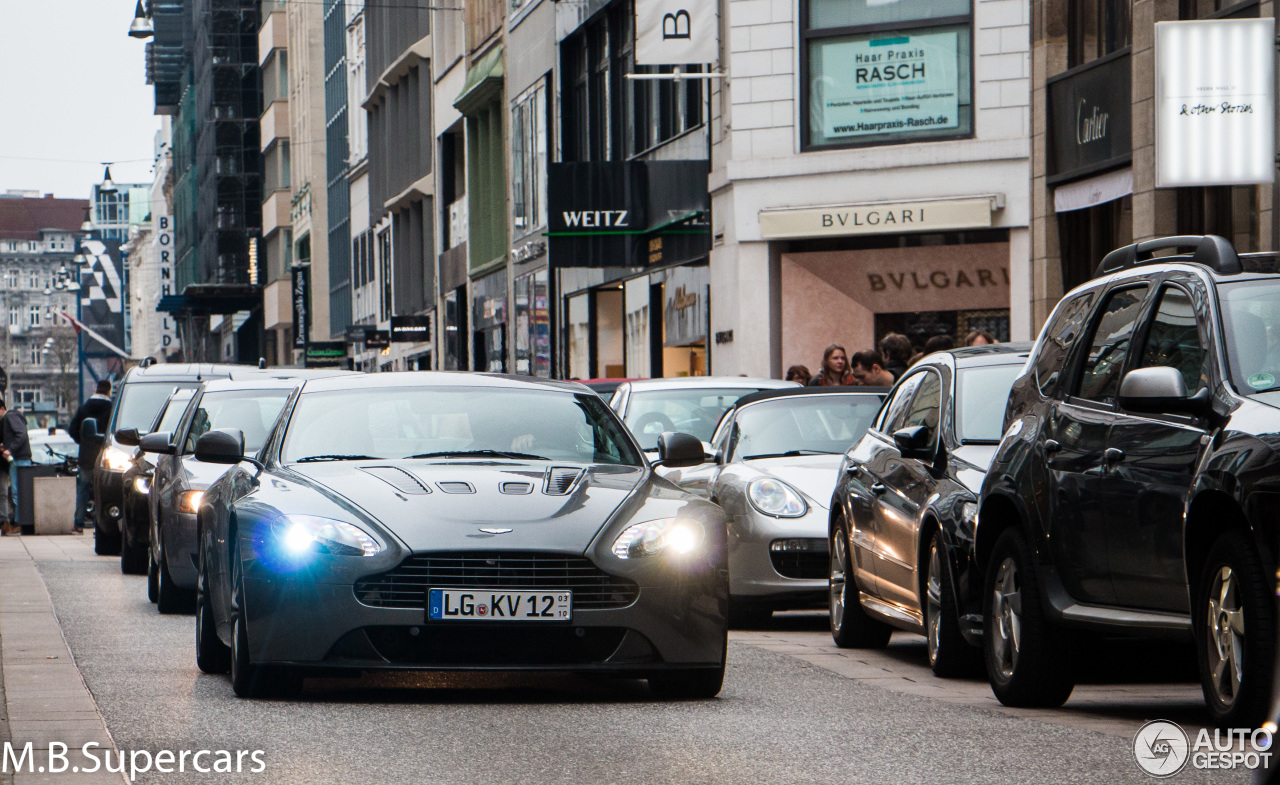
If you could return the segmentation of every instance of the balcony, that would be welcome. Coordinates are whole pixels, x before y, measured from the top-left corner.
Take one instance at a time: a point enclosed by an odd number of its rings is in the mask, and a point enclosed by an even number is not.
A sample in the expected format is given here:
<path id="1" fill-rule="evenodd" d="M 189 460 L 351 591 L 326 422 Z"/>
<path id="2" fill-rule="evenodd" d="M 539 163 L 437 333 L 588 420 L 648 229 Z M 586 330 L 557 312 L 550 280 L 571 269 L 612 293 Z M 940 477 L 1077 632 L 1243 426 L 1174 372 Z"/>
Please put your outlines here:
<path id="1" fill-rule="evenodd" d="M 279 229 L 292 227 L 290 208 L 291 194 L 287 188 L 271 192 L 266 198 L 263 204 L 262 215 L 263 224 L 262 229 L 262 236 L 267 237 Z"/>
<path id="2" fill-rule="evenodd" d="M 288 35 L 286 10 L 284 4 L 274 3 L 263 3 L 263 19 L 258 35 L 258 46 L 259 64 L 264 63 L 274 49 L 283 49 L 287 48 Z"/>
<path id="3" fill-rule="evenodd" d="M 261 149 L 265 151 L 276 139 L 290 139 L 290 121 L 289 106 L 287 101 L 275 101 L 266 107 L 260 121 Z"/>

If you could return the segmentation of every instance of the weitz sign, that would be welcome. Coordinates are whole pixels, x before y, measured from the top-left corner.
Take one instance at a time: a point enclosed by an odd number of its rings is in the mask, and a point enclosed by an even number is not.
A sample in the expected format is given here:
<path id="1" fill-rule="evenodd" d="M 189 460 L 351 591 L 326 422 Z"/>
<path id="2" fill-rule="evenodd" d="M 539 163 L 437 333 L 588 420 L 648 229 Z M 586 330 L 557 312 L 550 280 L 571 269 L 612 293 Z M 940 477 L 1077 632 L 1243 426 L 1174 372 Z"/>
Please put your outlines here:
<path id="1" fill-rule="evenodd" d="M 1275 181 L 1275 91 L 1274 68 L 1275 26 L 1272 18 L 1157 23 L 1155 36 L 1157 117 L 1156 128 L 1157 187 L 1265 184 Z"/>
<path id="2" fill-rule="evenodd" d="M 718 37 L 716 3 L 705 0 L 635 0 L 636 65 L 680 65 L 713 63 L 718 59 Z"/>

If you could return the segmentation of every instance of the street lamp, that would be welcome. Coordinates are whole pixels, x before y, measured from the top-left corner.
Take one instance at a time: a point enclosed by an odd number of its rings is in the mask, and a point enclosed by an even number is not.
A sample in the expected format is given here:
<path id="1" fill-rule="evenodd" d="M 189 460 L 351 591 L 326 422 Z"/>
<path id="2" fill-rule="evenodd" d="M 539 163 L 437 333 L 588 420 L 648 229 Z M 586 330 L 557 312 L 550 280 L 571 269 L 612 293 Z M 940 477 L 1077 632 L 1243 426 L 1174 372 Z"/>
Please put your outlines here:
<path id="1" fill-rule="evenodd" d="M 90 208 L 86 208 L 85 217 L 79 231 L 85 232 L 87 234 L 92 232 L 94 228 L 91 218 Z"/>
<path id="2" fill-rule="evenodd" d="M 151 38 L 154 34 L 154 29 L 150 13 L 144 9 L 143 1 L 139 0 L 136 5 L 135 16 L 128 30 L 128 36 L 141 39 Z"/>
<path id="3" fill-rule="evenodd" d="M 104 176 L 104 180 L 99 187 L 99 193 L 104 194 L 113 194 L 118 192 L 118 189 L 112 180 L 110 170 L 110 164 L 105 164 Z M 85 228 L 82 225 L 82 230 Z"/>

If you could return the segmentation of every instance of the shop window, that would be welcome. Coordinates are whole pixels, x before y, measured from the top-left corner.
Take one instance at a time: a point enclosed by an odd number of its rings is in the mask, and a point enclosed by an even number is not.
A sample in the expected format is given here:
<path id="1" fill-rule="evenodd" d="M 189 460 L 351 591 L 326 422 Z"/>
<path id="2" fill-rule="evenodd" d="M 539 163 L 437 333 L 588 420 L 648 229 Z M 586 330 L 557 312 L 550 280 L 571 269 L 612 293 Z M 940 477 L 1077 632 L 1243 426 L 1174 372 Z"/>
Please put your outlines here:
<path id="1" fill-rule="evenodd" d="M 546 188 L 547 139 L 548 135 L 546 91 L 544 84 L 540 82 L 517 99 L 512 111 L 511 141 L 512 145 L 512 190 L 513 236 L 521 237 L 546 224 L 546 210 L 544 199 Z"/>
<path id="2" fill-rule="evenodd" d="M 377 237 L 378 259 L 378 269 L 382 284 L 379 303 L 379 320 L 387 320 L 391 317 L 392 297 L 391 275 L 392 255 L 392 244 L 391 231 L 387 229 L 380 232 Z"/>
<path id="3" fill-rule="evenodd" d="M 899 143 L 970 136 L 973 129 L 970 0 L 905 0 L 888 4 L 874 0 L 808 0 L 801 5 L 804 16 L 801 53 L 802 129 L 803 148 L 814 149 Z"/>
<path id="4" fill-rule="evenodd" d="M 444 370 L 467 370 L 466 346 L 464 338 L 468 331 L 466 315 L 466 291 L 465 286 L 446 292 L 444 299 L 445 310 L 443 343 L 444 357 Z"/>
<path id="5" fill-rule="evenodd" d="M 547 378 L 551 377 L 551 357 L 550 320 L 548 306 L 549 273 L 545 269 L 515 279 L 515 373 Z"/>
<path id="6" fill-rule="evenodd" d="M 1258 0 L 1245 0 L 1241 2 L 1237 0 L 1179 0 L 1179 20 L 1190 20 L 1214 18 L 1257 18 L 1259 14 Z"/>
<path id="7" fill-rule="evenodd" d="M 507 287 L 506 270 L 504 269 L 472 282 L 472 318 L 474 327 L 473 338 L 473 370 L 494 373 L 507 373 Z"/>
<path id="8" fill-rule="evenodd" d="M 1058 213 L 1062 281 L 1063 293 L 1092 279 L 1099 263 L 1107 253 L 1129 243 L 1133 237 L 1132 222 L 1132 198 L 1126 197 L 1085 209 Z"/>
<path id="9" fill-rule="evenodd" d="M 1132 0 L 1068 0 L 1068 67 L 1079 66 L 1105 56 L 1130 45 L 1132 27 L 1131 10 Z"/>
<path id="10" fill-rule="evenodd" d="M 1176 190 L 1178 234 L 1197 235 L 1211 234 L 1226 237 L 1240 253 L 1258 251 L 1259 239 L 1257 187 L 1251 186 L 1213 186 L 1181 188 Z"/>

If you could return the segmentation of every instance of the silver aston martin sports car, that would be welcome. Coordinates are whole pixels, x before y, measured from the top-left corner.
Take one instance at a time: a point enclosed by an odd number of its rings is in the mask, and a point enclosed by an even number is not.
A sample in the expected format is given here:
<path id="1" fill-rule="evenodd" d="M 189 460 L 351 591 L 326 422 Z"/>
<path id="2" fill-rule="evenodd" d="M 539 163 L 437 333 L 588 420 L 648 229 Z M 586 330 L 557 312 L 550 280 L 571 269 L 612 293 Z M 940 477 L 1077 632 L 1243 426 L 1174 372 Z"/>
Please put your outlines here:
<path id="1" fill-rule="evenodd" d="M 603 401 L 582 385 L 483 375 L 408 373 L 309 380 L 293 394 L 256 457 L 244 456 L 244 435 L 233 429 L 209 431 L 196 443 L 196 459 L 232 467 L 207 489 L 198 512 L 197 663 L 204 672 L 230 672 L 237 696 L 297 688 L 306 674 L 388 669 L 472 669 L 581 671 L 644 678 L 660 698 L 707 698 L 719 693 L 724 675 L 728 588 L 723 511 L 656 476 L 633 437 Z M 686 434 L 668 433 L 659 441 L 660 459 L 673 467 L 702 461 L 702 444 Z"/>
<path id="2" fill-rule="evenodd" d="M 828 587 L 828 504 L 837 485 L 843 452 L 860 440 L 879 409 L 888 389 L 849 387 L 808 387 L 762 391 L 743 397 L 724 416 L 713 435 L 714 462 L 692 468 L 667 470 L 666 477 L 689 491 L 720 504 L 729 518 L 728 547 L 731 583 L 731 623 L 742 627 L 763 624 L 775 610 L 825 606 Z"/>

